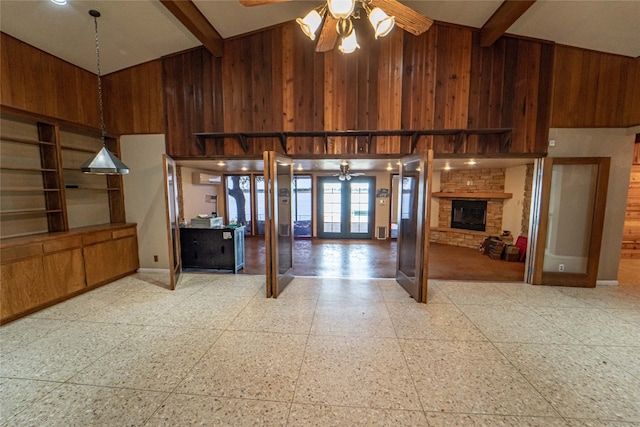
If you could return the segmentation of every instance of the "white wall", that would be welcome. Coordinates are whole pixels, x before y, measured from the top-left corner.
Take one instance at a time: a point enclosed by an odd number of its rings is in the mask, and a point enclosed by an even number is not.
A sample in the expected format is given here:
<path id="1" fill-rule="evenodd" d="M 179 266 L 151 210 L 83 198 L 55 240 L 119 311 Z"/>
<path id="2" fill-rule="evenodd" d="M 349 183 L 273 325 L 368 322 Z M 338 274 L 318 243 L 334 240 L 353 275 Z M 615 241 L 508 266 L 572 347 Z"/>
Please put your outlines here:
<path id="1" fill-rule="evenodd" d="M 560 129 L 556 128 L 550 129 L 549 140 L 555 140 L 555 146 L 549 147 L 548 152 L 549 157 L 611 157 L 611 166 L 609 180 L 606 211 L 598 275 L 598 280 L 605 281 L 615 281 L 617 277 L 626 207 L 635 135 L 640 131 L 640 127 L 626 129 Z"/>
<path id="2" fill-rule="evenodd" d="M 121 152 L 124 163 L 130 167 L 130 173 L 123 176 L 126 216 L 127 222 L 137 223 L 138 245 L 140 264 L 140 268 L 169 269 L 166 210 L 164 187 L 164 168 L 162 156 L 165 152 L 165 140 L 164 135 L 133 135 L 121 137 Z M 154 255 L 158 255 L 158 262 L 154 262 Z"/>
<path id="3" fill-rule="evenodd" d="M 217 185 L 215 184 L 206 185 L 198 184 L 193 184 L 193 178 L 192 174 L 195 172 L 200 172 L 212 175 L 212 171 L 205 171 L 182 167 L 183 212 L 182 213 L 183 217 L 188 223 L 199 214 L 210 214 L 215 210 L 220 217 L 225 213 L 219 209 L 222 207 L 221 200 L 224 194 L 222 184 Z M 217 195 L 218 199 L 217 203 L 207 203 L 205 199 L 207 195 Z"/>
<path id="4" fill-rule="evenodd" d="M 504 200 L 503 207 L 503 212 L 502 229 L 511 231 L 515 241 L 520 234 L 523 215 L 523 210 L 524 194 L 527 166 L 522 164 L 522 166 L 510 167 L 505 169 L 505 193 L 513 193 L 513 198 Z"/>

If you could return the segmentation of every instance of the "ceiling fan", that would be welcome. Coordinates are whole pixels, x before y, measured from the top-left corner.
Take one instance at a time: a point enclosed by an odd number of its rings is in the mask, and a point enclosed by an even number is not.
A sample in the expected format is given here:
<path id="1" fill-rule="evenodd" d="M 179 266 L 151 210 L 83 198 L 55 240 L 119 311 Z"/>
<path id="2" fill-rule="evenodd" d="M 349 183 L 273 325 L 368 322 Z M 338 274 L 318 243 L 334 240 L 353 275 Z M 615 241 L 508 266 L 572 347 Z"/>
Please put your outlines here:
<path id="1" fill-rule="evenodd" d="M 359 48 L 352 19 L 359 19 L 362 11 L 370 22 L 376 39 L 387 35 L 393 28 L 395 24 L 406 31 L 417 36 L 428 30 L 434 21 L 426 17 L 396 0 L 326 0 L 326 3 L 313 9 L 303 17 L 296 20 L 305 34 L 312 40 L 317 40 L 315 52 L 325 52 L 333 49 L 339 37 L 341 38 L 341 43 L 338 48 L 342 53 L 350 53 Z M 248 7 L 286 2 L 291 0 L 238 0 L 241 5 Z M 319 35 L 316 37 L 320 27 Z"/>
<path id="2" fill-rule="evenodd" d="M 358 176 L 365 175 L 364 173 L 354 173 L 350 172 L 348 163 L 343 161 L 340 165 L 340 173 L 332 175 L 337 176 L 340 181 L 347 181 L 351 180 L 352 177 Z"/>

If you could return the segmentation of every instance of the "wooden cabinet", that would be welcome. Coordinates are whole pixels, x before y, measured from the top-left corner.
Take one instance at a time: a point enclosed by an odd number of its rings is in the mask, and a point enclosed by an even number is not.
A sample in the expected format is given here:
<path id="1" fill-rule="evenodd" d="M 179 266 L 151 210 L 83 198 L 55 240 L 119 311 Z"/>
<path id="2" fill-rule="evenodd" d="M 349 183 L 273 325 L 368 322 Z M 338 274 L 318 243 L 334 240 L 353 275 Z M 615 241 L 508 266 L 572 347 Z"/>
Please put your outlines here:
<path id="1" fill-rule="evenodd" d="M 191 228 L 181 228 L 180 233 L 183 268 L 229 270 L 235 273 L 244 267 L 244 237 L 245 227 L 239 227 L 235 228 L 213 228 L 209 229 Z"/>
<path id="2" fill-rule="evenodd" d="M 92 286 L 109 281 L 115 275 L 120 276 L 129 272 L 135 271 L 138 267 L 138 260 L 130 255 L 132 253 L 138 254 L 137 242 L 136 235 L 116 239 L 112 239 L 84 247 L 84 255 L 86 271 L 87 286 Z"/>
<path id="3" fill-rule="evenodd" d="M 133 273 L 139 268 L 136 229 L 136 224 L 108 224 L 97 226 L 87 227 L 67 232 L 46 234 L 3 240 L 0 246 L 0 266 L 2 285 L 0 289 L 0 323 L 5 323 L 101 285 Z"/>
<path id="4" fill-rule="evenodd" d="M 38 256 L 33 258 L 16 261 L 0 265 L 1 277 L 0 299 L 2 319 L 11 319 L 27 311 L 32 307 L 36 307 L 46 302 L 52 298 L 47 287 L 43 286 L 44 282 L 44 273 L 42 257 Z"/>

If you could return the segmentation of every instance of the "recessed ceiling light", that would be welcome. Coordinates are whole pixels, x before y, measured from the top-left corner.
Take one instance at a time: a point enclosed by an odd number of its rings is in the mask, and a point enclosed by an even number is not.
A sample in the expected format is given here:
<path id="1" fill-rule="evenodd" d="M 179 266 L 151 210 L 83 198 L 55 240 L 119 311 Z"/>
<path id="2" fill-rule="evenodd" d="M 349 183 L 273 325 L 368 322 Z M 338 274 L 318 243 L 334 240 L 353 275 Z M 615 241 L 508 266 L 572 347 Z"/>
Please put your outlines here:
<path id="1" fill-rule="evenodd" d="M 223 161 L 220 161 L 216 164 L 219 166 L 224 166 L 227 164 Z"/>
<path id="2" fill-rule="evenodd" d="M 388 163 L 386 170 L 389 171 L 393 170 L 393 166 L 392 168 L 391 163 Z"/>
<path id="3" fill-rule="evenodd" d="M 242 171 L 246 171 L 249 169 L 245 166 L 242 166 L 241 169 Z"/>
<path id="4" fill-rule="evenodd" d="M 51 0 L 51 2 L 57 5 L 65 5 L 67 4 L 67 0 Z"/>
<path id="5" fill-rule="evenodd" d="M 465 164 L 470 165 L 476 165 L 477 163 L 478 162 L 473 159 L 471 159 L 467 161 L 466 160 Z"/>
<path id="6" fill-rule="evenodd" d="M 447 170 L 451 170 L 451 167 L 449 163 L 446 163 L 443 169 L 449 171 Z"/>
<path id="7" fill-rule="evenodd" d="M 297 170 L 302 171 L 303 169 L 303 168 L 302 164 L 298 164 L 297 169 Z"/>

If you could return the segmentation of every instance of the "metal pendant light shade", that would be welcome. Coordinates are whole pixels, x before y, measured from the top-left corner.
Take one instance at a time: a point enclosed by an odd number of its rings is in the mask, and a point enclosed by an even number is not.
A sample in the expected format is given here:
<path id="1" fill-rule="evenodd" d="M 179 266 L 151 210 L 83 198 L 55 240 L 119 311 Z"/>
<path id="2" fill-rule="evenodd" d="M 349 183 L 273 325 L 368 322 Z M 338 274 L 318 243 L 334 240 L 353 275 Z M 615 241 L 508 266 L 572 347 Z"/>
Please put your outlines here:
<path id="1" fill-rule="evenodd" d="M 98 87 L 101 135 L 103 146 L 97 153 L 82 164 L 80 169 L 83 173 L 92 174 L 108 175 L 117 174 L 129 174 L 129 168 L 119 159 L 106 148 L 106 131 L 103 110 L 103 103 L 101 79 L 97 19 L 101 13 L 95 10 L 90 10 L 89 13 L 94 19 L 97 66 Z"/>
<path id="2" fill-rule="evenodd" d="M 129 168 L 119 159 L 114 155 L 104 146 L 103 146 L 99 152 L 81 165 L 81 171 L 85 173 L 96 174 L 129 174 Z"/>

